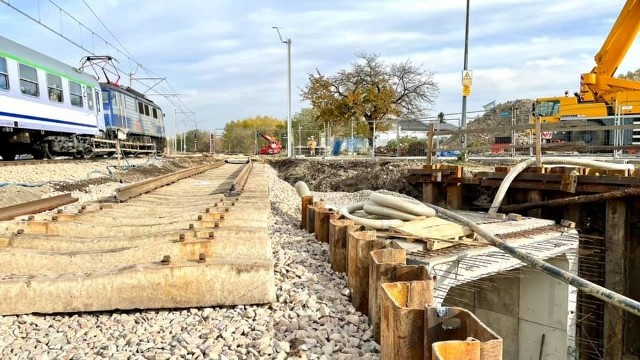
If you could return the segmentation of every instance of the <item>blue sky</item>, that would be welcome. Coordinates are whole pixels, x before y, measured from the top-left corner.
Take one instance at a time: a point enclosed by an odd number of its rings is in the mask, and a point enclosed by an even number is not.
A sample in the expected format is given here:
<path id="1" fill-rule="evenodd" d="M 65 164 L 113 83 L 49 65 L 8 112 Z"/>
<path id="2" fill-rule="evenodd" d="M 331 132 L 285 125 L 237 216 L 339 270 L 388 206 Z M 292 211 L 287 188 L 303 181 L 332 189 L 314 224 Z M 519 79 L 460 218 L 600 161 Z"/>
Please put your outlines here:
<path id="1" fill-rule="evenodd" d="M 256 115 L 270 115 L 286 119 L 287 111 L 286 65 L 286 45 L 280 42 L 273 26 L 282 26 L 284 35 L 292 38 L 293 113 L 307 105 L 299 99 L 299 89 L 305 85 L 308 73 L 316 69 L 329 74 L 349 66 L 358 51 L 380 54 L 385 61 L 398 62 L 408 58 L 434 72 L 441 92 L 429 114 L 461 112 L 461 72 L 463 64 L 465 1 L 461 0 L 276 1 L 254 0 L 239 1 L 205 0 L 165 1 L 85 0 L 137 61 L 168 80 L 188 108 L 195 111 L 199 128 L 210 130 L 221 128 L 228 121 Z M 579 73 L 590 71 L 594 64 L 593 57 L 606 37 L 625 0 L 580 0 L 560 2 L 556 0 L 471 0 L 469 66 L 474 72 L 473 94 L 468 100 L 468 110 L 481 110 L 483 105 L 494 100 L 500 102 L 520 98 L 560 95 L 566 90 L 576 91 L 579 84 Z M 85 52 L 8 7 L 0 2 L 0 21 L 4 24 L 2 36 L 75 66 Z M 25 0 L 12 4 L 76 41 L 81 41 L 95 53 L 115 56 L 127 73 L 134 70 L 135 65 L 123 56 L 94 38 L 47 1 Z M 92 14 L 82 0 L 55 0 L 56 4 L 113 44 L 118 44 Z M 618 72 L 640 68 L 640 46 L 636 40 Z M 174 107 L 160 97 L 154 96 L 167 115 L 167 131 L 173 133 Z M 171 92 L 164 84 L 157 89 Z M 178 122 L 185 116 L 178 113 Z"/>

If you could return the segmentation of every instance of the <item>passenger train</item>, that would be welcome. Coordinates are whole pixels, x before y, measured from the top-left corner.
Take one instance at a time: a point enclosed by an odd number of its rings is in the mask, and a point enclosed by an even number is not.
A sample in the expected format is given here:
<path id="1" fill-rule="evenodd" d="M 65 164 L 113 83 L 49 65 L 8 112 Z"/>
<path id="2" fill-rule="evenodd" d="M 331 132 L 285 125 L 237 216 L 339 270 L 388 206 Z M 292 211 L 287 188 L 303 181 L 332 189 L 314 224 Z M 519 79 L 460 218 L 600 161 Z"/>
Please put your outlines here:
<path id="1" fill-rule="evenodd" d="M 128 87 L 109 83 L 101 83 L 93 76 L 0 36 L 0 155 L 3 160 L 12 160 L 21 154 L 30 154 L 37 159 L 55 156 L 89 157 L 93 155 L 111 155 L 117 151 L 125 153 L 163 152 L 166 142 L 164 123 L 164 115 L 161 108 L 144 95 Z"/>

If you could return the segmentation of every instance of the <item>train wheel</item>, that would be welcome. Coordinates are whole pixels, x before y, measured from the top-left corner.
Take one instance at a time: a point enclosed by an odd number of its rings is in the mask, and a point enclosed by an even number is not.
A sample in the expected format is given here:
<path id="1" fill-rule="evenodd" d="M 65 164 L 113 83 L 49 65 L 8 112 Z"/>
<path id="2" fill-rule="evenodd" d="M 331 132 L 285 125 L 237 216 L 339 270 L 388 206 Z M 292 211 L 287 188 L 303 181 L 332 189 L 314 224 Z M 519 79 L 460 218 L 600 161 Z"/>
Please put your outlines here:
<path id="1" fill-rule="evenodd" d="M 43 151 L 45 158 L 50 159 L 54 158 L 53 157 L 49 150 L 50 146 L 49 147 L 49 143 L 44 143 L 43 146 Z"/>

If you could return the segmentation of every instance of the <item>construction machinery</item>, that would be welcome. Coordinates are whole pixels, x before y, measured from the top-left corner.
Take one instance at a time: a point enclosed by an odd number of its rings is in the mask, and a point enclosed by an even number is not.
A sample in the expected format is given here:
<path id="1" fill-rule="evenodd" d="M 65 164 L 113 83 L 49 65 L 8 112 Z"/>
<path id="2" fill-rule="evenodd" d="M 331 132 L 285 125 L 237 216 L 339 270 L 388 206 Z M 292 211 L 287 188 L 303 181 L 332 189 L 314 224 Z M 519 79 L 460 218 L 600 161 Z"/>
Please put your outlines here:
<path id="1" fill-rule="evenodd" d="M 604 125 L 621 125 L 640 124 L 640 82 L 613 77 L 616 71 L 640 30 L 640 0 L 627 0 L 604 43 L 595 57 L 596 66 L 588 73 L 581 74 L 580 91 L 571 96 L 565 91 L 565 96 L 542 98 L 537 99 L 533 105 L 531 123 L 539 116 L 541 123 L 571 122 L 577 126 L 589 126 L 588 131 L 579 131 L 571 133 L 556 132 L 552 134 L 554 139 L 571 142 L 582 141 L 587 145 L 598 145 L 615 144 L 614 137 L 618 136 L 617 145 L 629 145 L 640 142 L 640 130 L 608 131 L 592 129 Z"/>
<path id="2" fill-rule="evenodd" d="M 268 142 L 268 144 L 263 146 L 259 151 L 259 154 L 264 155 L 278 155 L 282 148 L 281 142 L 274 137 L 264 133 L 258 131 L 258 135 Z"/>

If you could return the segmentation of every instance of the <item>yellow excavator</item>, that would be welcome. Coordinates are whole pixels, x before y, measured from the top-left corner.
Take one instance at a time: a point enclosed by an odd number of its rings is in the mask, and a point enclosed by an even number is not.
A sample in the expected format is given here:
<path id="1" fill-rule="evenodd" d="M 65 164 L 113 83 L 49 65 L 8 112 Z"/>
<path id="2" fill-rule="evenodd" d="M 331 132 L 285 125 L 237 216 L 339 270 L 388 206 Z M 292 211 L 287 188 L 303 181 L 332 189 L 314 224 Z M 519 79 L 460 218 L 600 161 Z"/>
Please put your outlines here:
<path id="1" fill-rule="evenodd" d="M 596 65 L 591 72 L 582 74 L 580 80 L 580 92 L 576 92 L 572 98 L 567 92 L 561 97 L 538 98 L 533 104 L 531 122 L 534 122 L 536 117 L 540 117 L 541 123 L 570 121 L 576 125 L 594 126 L 599 125 L 616 125 L 616 119 L 619 119 L 618 125 L 640 123 L 640 82 L 618 78 L 614 77 L 616 70 L 634 41 L 640 29 L 640 0 L 627 0 L 603 45 L 600 50 L 595 56 Z M 615 131 L 597 131 L 564 132 L 553 133 L 553 138 L 563 141 L 583 141 L 588 145 L 594 146 L 612 144 Z M 623 130 L 621 145 L 629 145 L 635 143 L 640 143 L 640 131 Z"/>

